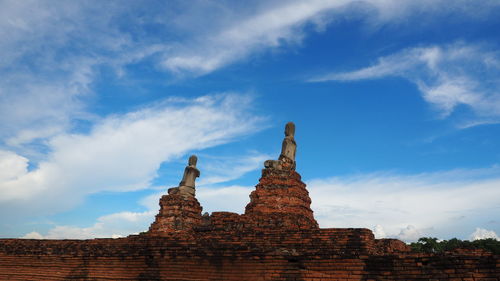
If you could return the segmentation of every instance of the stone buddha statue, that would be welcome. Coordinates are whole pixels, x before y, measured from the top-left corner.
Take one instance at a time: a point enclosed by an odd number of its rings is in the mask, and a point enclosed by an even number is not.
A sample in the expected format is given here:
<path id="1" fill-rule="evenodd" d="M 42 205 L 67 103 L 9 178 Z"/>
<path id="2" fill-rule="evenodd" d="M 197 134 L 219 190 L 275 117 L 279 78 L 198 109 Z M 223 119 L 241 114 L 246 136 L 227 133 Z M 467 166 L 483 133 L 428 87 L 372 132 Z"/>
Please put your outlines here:
<path id="1" fill-rule="evenodd" d="M 196 167 L 197 161 L 197 157 L 193 154 L 189 159 L 188 164 L 184 171 L 183 177 L 180 183 L 179 182 L 179 187 L 175 188 L 169 189 L 169 194 L 177 193 L 185 197 L 195 197 L 195 182 L 196 178 L 200 176 L 200 171 Z"/>
<path id="2" fill-rule="evenodd" d="M 267 168 L 272 168 L 282 170 L 295 170 L 296 163 L 295 162 L 296 147 L 296 143 L 294 139 L 295 130 L 295 126 L 293 122 L 288 122 L 285 127 L 285 137 L 282 143 L 282 148 L 281 153 L 278 160 L 269 160 L 265 161 L 264 166 Z"/>

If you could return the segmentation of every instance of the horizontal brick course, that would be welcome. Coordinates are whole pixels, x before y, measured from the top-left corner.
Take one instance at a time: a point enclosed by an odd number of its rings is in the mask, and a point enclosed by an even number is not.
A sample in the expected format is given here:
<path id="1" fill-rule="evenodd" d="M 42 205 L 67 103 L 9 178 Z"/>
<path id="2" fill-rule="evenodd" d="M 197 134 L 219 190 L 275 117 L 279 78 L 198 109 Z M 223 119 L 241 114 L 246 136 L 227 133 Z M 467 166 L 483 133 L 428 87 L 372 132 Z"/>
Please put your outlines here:
<path id="1" fill-rule="evenodd" d="M 412 253 L 403 242 L 393 239 L 375 239 L 370 229 L 354 228 L 340 228 L 319 229 L 310 206 L 311 200 L 299 174 L 294 171 L 278 171 L 265 169 L 244 214 L 225 212 L 215 212 L 210 215 L 201 216 L 202 209 L 195 197 L 184 198 L 175 194 L 163 196 L 160 200 L 160 211 L 148 232 L 119 239 L 55 240 L 0 239 L 0 280 L 317 280 L 475 280 L 500 280 L 500 257 L 481 250 L 460 250 L 439 254 Z"/>

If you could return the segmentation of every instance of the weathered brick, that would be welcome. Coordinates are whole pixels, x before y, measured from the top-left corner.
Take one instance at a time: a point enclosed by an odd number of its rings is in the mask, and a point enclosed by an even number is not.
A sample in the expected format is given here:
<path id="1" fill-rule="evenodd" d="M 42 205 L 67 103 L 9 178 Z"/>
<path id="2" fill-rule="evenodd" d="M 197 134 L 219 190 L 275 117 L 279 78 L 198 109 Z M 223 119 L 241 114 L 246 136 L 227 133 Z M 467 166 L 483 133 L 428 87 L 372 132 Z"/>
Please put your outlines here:
<path id="1" fill-rule="evenodd" d="M 283 172 L 265 169 L 244 214 L 225 212 L 215 212 L 208 216 L 201 216 L 202 209 L 195 197 L 181 197 L 174 194 L 163 196 L 160 200 L 160 211 L 147 233 L 117 239 L 61 240 L 0 239 L 0 280 L 496 280 L 500 280 L 500 257 L 481 250 L 461 250 L 440 254 L 413 253 L 403 242 L 392 239 L 377 240 L 369 229 L 342 228 L 319 229 L 310 206 L 311 200 L 299 174 L 292 170 Z"/>

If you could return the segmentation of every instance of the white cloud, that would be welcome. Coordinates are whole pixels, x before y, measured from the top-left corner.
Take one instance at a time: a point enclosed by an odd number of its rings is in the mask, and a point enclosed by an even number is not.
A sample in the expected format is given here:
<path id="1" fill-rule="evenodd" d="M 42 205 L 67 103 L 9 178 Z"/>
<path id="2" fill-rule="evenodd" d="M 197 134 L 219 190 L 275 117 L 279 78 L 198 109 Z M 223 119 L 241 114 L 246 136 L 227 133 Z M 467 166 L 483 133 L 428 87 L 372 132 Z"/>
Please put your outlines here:
<path id="1" fill-rule="evenodd" d="M 20 238 L 24 239 L 44 239 L 44 236 L 37 232 L 33 231 L 33 232 L 28 233 Z"/>
<path id="2" fill-rule="evenodd" d="M 343 6 L 351 1 L 315 1 L 291 1 L 264 5 L 265 7 L 250 15 L 241 17 L 233 21 L 201 38 L 195 40 L 198 48 L 188 45 L 184 52 L 173 53 L 166 58 L 163 63 L 166 68 L 175 72 L 185 71 L 200 74 L 211 72 L 223 66 L 245 57 L 252 53 L 266 48 L 279 46 L 286 42 L 296 42 L 301 40 L 302 34 L 302 29 L 306 23 L 313 23 L 322 13 L 332 8 Z M 200 45 L 199 41 L 204 41 Z"/>
<path id="3" fill-rule="evenodd" d="M 55 4 L 51 1 L 28 1 L 3 1 L 0 5 L 0 138 L 7 145 L 21 149 L 23 145 L 41 139 L 48 138 L 71 129 L 72 122 L 76 119 L 88 120 L 92 116 L 86 111 L 85 100 L 91 92 L 89 88 L 94 78 L 94 67 L 101 63 L 98 49 L 107 47 L 106 42 L 121 41 L 113 36 L 117 33 L 105 32 L 95 25 L 109 23 L 111 16 L 105 13 L 90 13 L 93 7 L 84 1 L 75 1 Z M 78 45 L 83 46 L 86 52 L 82 52 Z"/>
<path id="4" fill-rule="evenodd" d="M 110 237 L 114 238 L 123 237 L 136 233 L 147 231 L 150 224 L 154 221 L 155 217 L 159 210 L 159 200 L 161 196 L 165 195 L 168 188 L 164 187 L 161 191 L 142 198 L 138 203 L 147 209 L 147 211 L 141 212 L 122 212 L 106 215 L 98 218 L 94 224 L 88 227 L 61 225 L 52 228 L 48 231 L 47 235 L 43 235 L 37 232 L 31 232 L 21 237 L 28 239 L 86 239 L 104 237 Z M 249 200 L 249 194 L 255 187 L 235 186 L 215 187 L 207 185 L 197 186 L 196 196 L 203 208 L 203 212 L 226 211 L 240 213 L 244 213 L 244 209 Z M 255 168 L 253 164 L 249 165 L 257 159 L 261 159 L 263 156 L 257 153 L 253 153 L 237 161 L 235 169 L 239 176 Z M 208 165 L 213 165 L 217 163 L 228 164 L 224 161 L 233 162 L 233 158 L 222 158 L 214 157 L 215 161 Z M 217 183 L 228 181 L 234 178 L 228 175 L 219 177 Z"/>
<path id="5" fill-rule="evenodd" d="M 421 237 L 430 236 L 446 239 L 457 237 L 464 239 L 468 236 L 469 224 L 496 219 L 492 214 L 498 214 L 500 190 L 498 188 L 500 181 L 497 166 L 489 169 L 469 170 L 454 170 L 445 172 L 411 175 L 400 175 L 385 173 L 311 180 L 307 182 L 312 202 L 312 209 L 321 227 L 363 227 L 377 223 L 373 229 L 376 238 L 397 238 L 407 242 L 414 241 Z M 148 209 L 144 212 L 122 212 L 101 217 L 91 227 L 57 226 L 49 231 L 45 238 L 84 238 L 122 236 L 147 230 L 159 208 L 158 201 L 161 196 L 166 194 L 166 190 L 142 198 L 139 203 Z M 197 197 L 204 209 L 203 212 L 226 211 L 242 213 L 249 200 L 249 196 L 254 186 L 197 187 Z M 495 231 L 477 228 L 470 239 L 495 238 Z M 27 236 L 36 238 L 35 233 Z"/>
<path id="6" fill-rule="evenodd" d="M 89 112 L 87 100 L 94 95 L 93 86 L 101 67 L 112 67 L 121 77 L 126 77 L 125 65 L 153 58 L 169 71 L 192 74 L 205 74 L 272 48 L 300 43 L 311 25 L 319 31 L 339 15 L 362 14 L 369 24 L 377 25 L 402 20 L 415 9 L 432 14 L 444 10 L 477 11 L 498 5 L 497 1 L 435 1 L 400 1 L 394 0 L 336 1 L 257 1 L 244 5 L 206 1 L 184 3 L 180 1 L 164 5 L 153 2 L 123 5 L 120 1 L 70 1 L 54 5 L 53 1 L 28 1 L 2 1 L 0 7 L 0 142 L 10 148 L 2 156 L 1 165 L 7 164 L 9 168 L 1 172 L 0 193 L 0 216 L 9 216 L 13 213 L 42 214 L 70 208 L 88 194 L 105 190 L 130 190 L 148 186 L 159 164 L 193 150 L 222 143 L 252 130 L 256 120 L 244 115 L 248 102 L 234 101 L 235 97 L 207 97 L 193 101 L 193 105 L 169 106 L 170 101 L 151 108 L 146 108 L 132 113 L 100 119 Z M 27 163 L 35 159 L 24 153 L 27 145 L 39 139 L 44 147 L 42 151 L 34 149 L 43 156 L 32 171 L 27 169 Z M 74 123 L 79 120 L 95 122 L 89 133 L 74 133 Z M 242 198 L 243 190 L 235 188 L 230 190 L 220 191 L 223 198 Z M 443 104 L 442 89 L 434 87 L 427 89 L 439 104 Z M 211 21 L 206 21 L 207 7 L 217 7 L 217 12 Z M 466 96 L 458 90 L 464 85 L 449 83 L 444 85 L 446 89 L 455 89 L 457 95 Z M 211 182 L 230 180 L 232 176 L 220 173 Z M 485 63 L 494 68 L 499 65 L 495 57 L 490 57 Z M 255 162 L 249 162 L 236 172 L 241 174 L 250 169 Z M 461 98 L 449 103 L 473 102 L 466 98 Z M 183 5 L 189 9 L 168 9 L 177 5 Z M 87 231 L 95 234 L 98 225 Z M 135 27 L 125 30 L 124 25 Z M 60 228 L 60 232 L 72 230 Z"/>
<path id="7" fill-rule="evenodd" d="M 415 241 L 419 239 L 420 237 L 424 237 L 423 236 L 422 232 L 412 225 L 409 225 L 405 228 L 401 229 L 400 233 L 397 236 L 397 238 L 403 241 Z"/>
<path id="8" fill-rule="evenodd" d="M 312 27 L 321 30 L 338 18 L 348 19 L 352 16 L 361 18 L 369 25 L 378 26 L 389 23 L 407 22 L 413 15 L 418 14 L 419 25 L 424 17 L 433 18 L 437 15 L 446 14 L 487 18 L 488 13 L 492 13 L 499 1 L 444 1 L 358 0 L 255 1 L 242 4 L 238 2 L 200 1 L 191 2 L 171 1 L 167 4 L 153 2 L 123 4 L 119 1 L 69 1 L 55 5 L 49 0 L 1 1 L 0 11 L 0 141 L 19 152 L 30 148 L 26 145 L 35 142 L 44 146 L 46 139 L 74 129 L 75 120 L 94 121 L 94 117 L 88 107 L 88 100 L 99 93 L 93 93 L 93 85 L 101 69 L 114 69 L 117 75 L 123 79 L 127 78 L 126 66 L 142 61 L 178 74 L 197 75 L 208 73 L 268 50 L 300 43 Z M 460 92 L 457 85 L 449 83 L 440 88 L 433 87 L 426 90 L 441 104 L 443 87 Z M 206 21 L 206 14 L 217 15 Z M 497 62 L 491 60 L 490 65 L 494 66 Z M 461 98 L 451 104 L 462 102 Z"/>
<path id="9" fill-rule="evenodd" d="M 159 200 L 163 195 L 167 194 L 168 187 L 166 187 L 159 192 L 149 195 L 143 198 L 139 201 L 139 204 L 147 208 L 148 210 L 157 212 L 159 209 Z"/>
<path id="10" fill-rule="evenodd" d="M 420 25 L 426 19 L 432 20 L 438 15 L 452 14 L 467 17 L 485 16 L 493 7 L 499 6 L 498 2 L 492 1 L 477 3 L 477 1 L 438 1 L 366 0 L 362 1 L 354 0 L 308 0 L 306 1 L 256 1 L 251 13 L 239 11 L 238 6 L 232 5 L 215 10 L 222 15 L 214 23 L 208 25 L 213 29 L 206 31 L 207 27 L 203 26 L 202 31 L 189 29 L 193 34 L 193 38 L 175 48 L 170 49 L 165 54 L 164 66 L 174 72 L 185 72 L 198 75 L 211 72 L 226 65 L 271 48 L 275 48 L 289 44 L 300 43 L 305 36 L 307 27 L 313 26 L 319 31 L 323 30 L 328 24 L 336 20 L 354 17 L 363 19 L 367 25 L 377 28 L 385 24 L 407 22 L 411 20 L 418 20 Z M 194 13 L 191 18 L 189 14 L 183 16 L 191 19 L 195 26 L 199 26 L 198 13 Z M 217 3 L 213 6 L 221 6 Z"/>
<path id="11" fill-rule="evenodd" d="M 104 216 L 98 218 L 96 223 L 88 227 L 66 226 L 56 226 L 48 231 L 47 235 L 43 235 L 37 232 L 31 232 L 20 238 L 31 239 L 81 239 L 104 238 L 115 238 L 124 237 L 132 234 L 136 234 L 143 231 L 147 231 L 149 226 L 154 220 L 155 211 L 148 211 L 144 212 L 124 212 L 116 213 Z"/>
<path id="12" fill-rule="evenodd" d="M 196 196 L 203 208 L 203 212 L 224 211 L 243 213 L 246 205 L 249 201 L 249 194 L 255 188 L 246 186 L 232 185 L 228 186 L 227 182 L 240 178 L 247 173 L 262 168 L 264 160 L 271 159 L 268 155 L 255 152 L 251 152 L 250 154 L 231 157 L 212 156 L 203 154 L 199 155 L 198 168 L 201 170 L 202 174 L 196 182 Z M 161 191 L 145 197 L 138 202 L 149 210 L 157 211 L 159 207 L 158 202 L 160 197 L 165 194 L 169 188 L 177 185 L 181 178 L 173 179 L 175 183 L 171 186 L 155 187 Z M 180 177 L 183 174 L 179 173 Z"/>
<path id="13" fill-rule="evenodd" d="M 8 145 L 12 147 L 19 147 L 38 139 L 46 139 L 70 129 L 72 120 L 92 120 L 92 115 L 86 112 L 84 103 L 82 99 L 90 92 L 88 88 L 92 80 L 91 62 L 86 62 L 82 60 L 76 65 L 61 67 L 61 71 L 67 70 L 69 74 L 56 74 L 50 75 L 33 72 L 22 72 L 16 71 L 12 72 L 8 69 L 4 71 L 0 70 L 0 121 L 2 130 L 0 134 L 0 138 Z"/>
<path id="14" fill-rule="evenodd" d="M 380 239 L 388 237 L 387 236 L 382 226 L 380 225 L 376 225 L 372 230 L 374 235 L 376 239 Z"/>
<path id="15" fill-rule="evenodd" d="M 24 157 L 18 155 L 12 152 L 0 150 L 0 182 L 14 180 L 18 177 L 24 175 L 27 171 L 28 163 L 28 159 Z"/>
<path id="16" fill-rule="evenodd" d="M 230 186 L 219 188 L 214 188 L 202 187 L 198 188 L 197 193 L 197 197 L 204 209 L 203 212 L 225 211 L 238 213 L 240 214 L 244 213 L 245 207 L 250 201 L 249 197 L 250 193 L 256 188 L 249 186 L 236 186 Z"/>
<path id="17" fill-rule="evenodd" d="M 45 161 L 40 162 L 37 168 L 28 172 L 23 167 L 27 160 L 10 152 L 7 161 L 16 162 L 18 167 L 7 174 L 5 180 L 0 183 L 0 199 L 3 208 L 9 208 L 9 212 L 5 210 L 1 213 L 6 214 L 14 210 L 26 213 L 47 213 L 66 209 L 78 203 L 85 195 L 105 191 L 126 191 L 147 188 L 154 177 L 159 166 L 162 162 L 174 159 L 190 151 L 218 145 L 232 140 L 236 137 L 254 133 L 260 128 L 256 127 L 262 119 L 251 115 L 250 110 L 252 102 L 248 96 L 227 94 L 200 97 L 196 99 L 176 102 L 171 100 L 127 114 L 111 116 L 96 123 L 88 134 L 63 134 L 51 139 L 48 145 L 50 149 Z"/>
<path id="18" fill-rule="evenodd" d="M 476 115 L 475 121 L 466 121 L 466 128 L 472 124 L 493 123 L 492 119 L 500 122 L 500 82 L 497 78 L 500 73 L 500 53 L 485 46 L 477 45 L 469 45 L 462 43 L 456 43 L 451 45 L 410 48 L 391 55 L 379 58 L 372 66 L 349 72 L 332 73 L 312 79 L 311 82 L 332 81 L 351 81 L 369 79 L 377 79 L 389 76 L 403 77 L 416 84 L 424 99 L 438 109 L 443 117 L 448 117 L 460 105 L 468 106 Z"/>
<path id="19" fill-rule="evenodd" d="M 109 69 L 114 69 L 117 75 L 123 75 L 124 65 L 133 64 L 166 48 L 164 44 L 153 42 L 147 39 L 134 41 L 130 30 L 125 30 L 120 26 L 122 22 L 142 28 L 139 17 L 130 16 L 129 11 L 138 11 L 139 4 L 130 3 L 125 6 L 118 1 L 80 1 L 62 2 L 54 5 L 53 1 L 42 0 L 38 1 L 3 1 L 0 5 L 0 142 L 19 152 L 37 154 L 36 149 L 32 151 L 29 145 L 35 142 L 37 146 L 44 146 L 46 140 L 59 134 L 74 130 L 78 121 L 93 122 L 97 117 L 89 106 L 89 101 L 95 101 L 96 95 L 104 93 L 94 93 L 94 84 L 100 76 L 104 67 L 109 74 Z"/>
<path id="20" fill-rule="evenodd" d="M 249 172 L 263 167 L 263 162 L 268 159 L 272 159 L 269 155 L 256 152 L 251 152 L 250 154 L 246 155 L 227 157 L 212 157 L 214 156 L 203 155 L 204 161 L 203 168 L 205 176 L 201 178 L 196 184 L 200 186 L 207 186 L 230 181 L 239 178 Z"/>
<path id="21" fill-rule="evenodd" d="M 470 235 L 470 239 L 472 240 L 476 240 L 492 238 L 493 239 L 500 240 L 499 236 L 493 231 L 492 230 L 488 230 L 481 228 L 476 228 L 476 230 Z"/>
<path id="22" fill-rule="evenodd" d="M 498 214 L 500 193 L 500 180 L 498 176 L 498 166 L 489 169 L 479 170 L 462 170 L 412 175 L 399 175 L 391 173 L 382 173 L 345 177 L 337 177 L 325 179 L 315 179 L 307 182 L 315 216 L 321 227 L 365 227 L 370 225 L 379 224 L 379 228 L 389 237 L 397 237 L 407 240 L 412 240 L 416 235 L 429 236 L 451 236 L 442 238 L 450 238 L 457 236 L 466 237 L 470 223 L 478 221 L 486 221 L 491 218 L 491 214 Z M 457 233 L 450 233 L 447 229 L 454 229 Z"/>
<path id="23" fill-rule="evenodd" d="M 234 157 L 225 157 L 205 155 L 198 156 L 203 162 L 198 161 L 198 167 L 201 169 L 202 175 L 196 182 L 196 196 L 203 208 L 203 212 L 224 211 L 243 213 L 246 205 L 249 201 L 249 196 L 254 187 L 250 186 L 231 185 L 227 186 L 227 182 L 240 178 L 247 173 L 262 168 L 265 160 L 270 159 L 269 155 L 252 152 L 250 154 Z M 159 207 L 158 202 L 160 197 L 165 194 L 169 186 L 160 187 L 160 192 L 149 195 L 140 200 L 140 204 L 151 210 L 157 211 Z M 180 178 L 173 180 L 180 183 Z"/>
<path id="24" fill-rule="evenodd" d="M 150 225 L 154 221 L 159 209 L 158 203 L 161 196 L 167 193 L 165 189 L 164 191 L 150 195 L 141 199 L 139 203 L 149 210 L 142 212 L 123 212 L 115 213 L 99 217 L 93 225 L 87 227 L 83 227 L 66 225 L 59 225 L 50 229 L 45 236 L 37 232 L 31 232 L 21 237 L 27 239 L 80 239 L 103 238 L 109 237 L 114 238 L 123 237 L 145 231 L 147 231 Z M 249 195 L 254 187 L 230 186 L 221 188 L 197 188 L 197 197 L 204 209 L 203 212 L 224 211 L 243 213 L 246 205 L 249 201 Z"/>

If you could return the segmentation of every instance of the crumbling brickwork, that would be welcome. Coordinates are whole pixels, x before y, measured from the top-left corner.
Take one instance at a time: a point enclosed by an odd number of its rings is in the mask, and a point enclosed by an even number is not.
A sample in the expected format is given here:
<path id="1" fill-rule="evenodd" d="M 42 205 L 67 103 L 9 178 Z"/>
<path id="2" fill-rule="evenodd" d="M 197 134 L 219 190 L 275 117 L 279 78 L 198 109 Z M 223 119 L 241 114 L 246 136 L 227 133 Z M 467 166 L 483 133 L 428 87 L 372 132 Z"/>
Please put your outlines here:
<path id="1" fill-rule="evenodd" d="M 256 227 L 264 227 L 288 229 L 317 228 L 318 224 L 314 218 L 313 213 L 310 207 L 311 201 L 306 186 L 301 180 L 301 176 L 294 170 L 263 169 L 262 176 L 254 191 L 250 195 L 250 203 L 246 206 L 245 215 Z"/>
<path id="2" fill-rule="evenodd" d="M 197 157 L 191 156 L 179 187 L 172 188 L 160 200 L 160 211 L 148 232 L 118 239 L 68 240 L 44 240 L 0 239 L 0 280 L 236 280 L 386 280 L 436 280 L 487 281 L 500 280 L 500 256 L 483 251 L 459 250 L 442 254 L 429 254 L 413 253 L 405 243 L 394 239 L 374 239 L 373 233 L 367 229 L 320 229 L 310 208 L 311 200 L 305 185 L 295 170 L 295 158 L 294 124 L 289 122 L 286 128 L 282 151 L 279 160 L 266 160 L 261 179 L 252 193 L 244 214 L 221 212 L 202 215 L 202 208 L 195 196 L 195 180 L 200 174 L 196 167 Z"/>
<path id="3" fill-rule="evenodd" d="M 171 194 L 162 196 L 160 200 L 160 208 L 159 212 L 156 216 L 155 222 L 150 226 L 149 233 L 156 235 L 161 235 L 173 231 L 179 231 L 191 229 L 201 224 L 201 217 L 202 207 L 196 198 L 192 197 L 185 198 L 178 194 Z"/>
<path id="4" fill-rule="evenodd" d="M 0 280 L 326 280 L 500 280 L 500 257 L 484 251 L 459 251 L 443 254 L 426 254 L 412 253 L 403 242 L 393 239 L 376 240 L 369 229 L 319 229 L 309 207 L 310 198 L 297 172 L 282 173 L 264 170 L 262 178 L 251 195 L 251 201 L 242 215 L 228 212 L 215 212 L 210 215 L 201 216 L 201 207 L 194 197 L 183 198 L 177 194 L 165 195 L 160 200 L 161 210 L 148 233 L 116 239 L 72 240 L 36 240 L 6 239 L 0 240 Z"/>
<path id="5" fill-rule="evenodd" d="M 175 232 L 162 236 L 141 235 L 118 239 L 72 240 L 30 240 L 8 239 L 0 240 L 0 280 L 500 280 L 500 257 L 482 252 L 452 253 L 438 255 L 403 252 L 381 253 L 376 251 L 377 243 L 369 229 L 303 229 L 299 230 L 285 230 L 245 231 L 203 230 L 188 232 Z"/>

